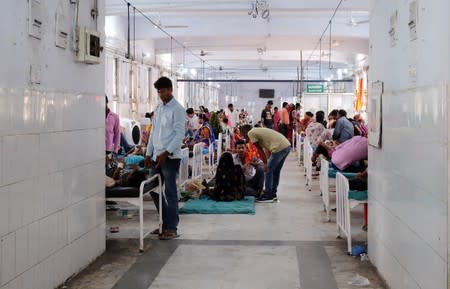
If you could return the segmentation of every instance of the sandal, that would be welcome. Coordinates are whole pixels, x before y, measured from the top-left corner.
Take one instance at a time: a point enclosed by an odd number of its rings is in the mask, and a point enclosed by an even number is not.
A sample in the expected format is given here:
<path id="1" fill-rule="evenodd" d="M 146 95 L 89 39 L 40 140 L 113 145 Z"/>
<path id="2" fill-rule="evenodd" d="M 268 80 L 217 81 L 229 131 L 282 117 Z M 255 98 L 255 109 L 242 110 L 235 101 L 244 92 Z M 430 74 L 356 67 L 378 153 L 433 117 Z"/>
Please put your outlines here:
<path id="1" fill-rule="evenodd" d="M 161 235 L 159 228 L 156 229 L 150 232 L 152 233 L 149 234 L 154 235 Z"/>
<path id="2" fill-rule="evenodd" d="M 119 226 L 113 226 L 111 227 L 110 228 L 110 233 L 118 233 L 120 229 L 119 230 Z"/>
<path id="3" fill-rule="evenodd" d="M 179 237 L 179 236 L 176 232 L 172 231 L 164 231 L 163 234 L 162 233 L 159 237 L 159 240 L 171 240 Z"/>

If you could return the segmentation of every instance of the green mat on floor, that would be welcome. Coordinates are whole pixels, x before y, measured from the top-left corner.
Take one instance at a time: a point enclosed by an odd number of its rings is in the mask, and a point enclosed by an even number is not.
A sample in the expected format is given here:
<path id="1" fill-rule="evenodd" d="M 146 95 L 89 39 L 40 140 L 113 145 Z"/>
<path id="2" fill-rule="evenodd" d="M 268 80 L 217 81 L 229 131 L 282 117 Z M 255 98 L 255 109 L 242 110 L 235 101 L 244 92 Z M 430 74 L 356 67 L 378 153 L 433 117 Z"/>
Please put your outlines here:
<path id="1" fill-rule="evenodd" d="M 246 198 L 240 201 L 226 202 L 217 202 L 208 198 L 203 198 L 196 200 L 188 200 L 185 204 L 180 210 L 180 214 L 242 214 L 255 215 L 255 197 L 244 197 Z"/>

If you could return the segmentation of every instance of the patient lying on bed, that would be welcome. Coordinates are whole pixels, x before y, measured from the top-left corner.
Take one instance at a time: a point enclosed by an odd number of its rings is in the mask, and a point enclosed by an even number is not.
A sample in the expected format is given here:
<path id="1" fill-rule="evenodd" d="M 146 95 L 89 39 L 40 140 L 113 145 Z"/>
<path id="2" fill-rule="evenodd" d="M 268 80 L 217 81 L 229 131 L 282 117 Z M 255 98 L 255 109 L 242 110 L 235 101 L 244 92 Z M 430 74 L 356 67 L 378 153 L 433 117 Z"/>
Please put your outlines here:
<path id="1" fill-rule="evenodd" d="M 106 183 L 105 181 L 106 188 L 107 187 L 121 186 L 126 187 L 134 187 L 138 188 L 142 182 L 146 180 L 148 176 L 147 172 L 141 169 L 138 165 L 133 164 L 125 167 L 125 160 L 116 161 L 107 157 Z"/>

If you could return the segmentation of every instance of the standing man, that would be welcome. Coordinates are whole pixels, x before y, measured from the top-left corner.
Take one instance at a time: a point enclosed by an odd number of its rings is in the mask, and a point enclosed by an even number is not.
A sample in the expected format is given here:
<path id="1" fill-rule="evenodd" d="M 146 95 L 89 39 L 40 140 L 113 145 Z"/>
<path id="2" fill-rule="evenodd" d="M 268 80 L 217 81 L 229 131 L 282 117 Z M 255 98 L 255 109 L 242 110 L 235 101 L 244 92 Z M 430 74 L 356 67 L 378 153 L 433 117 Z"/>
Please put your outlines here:
<path id="1" fill-rule="evenodd" d="M 280 117 L 279 132 L 284 136 L 287 138 L 288 138 L 289 127 L 290 123 L 290 114 L 288 110 L 288 103 L 286 102 L 284 102 L 282 106 L 282 111 L 281 109 Z"/>
<path id="2" fill-rule="evenodd" d="M 228 125 L 230 128 L 233 128 L 239 125 L 239 112 L 234 109 L 234 106 L 231 102 L 228 106 L 228 109 L 225 110 L 225 114 L 228 119 L 229 122 Z"/>
<path id="3" fill-rule="evenodd" d="M 255 145 L 265 165 L 265 187 L 263 195 L 256 202 L 267 203 L 271 203 L 278 200 L 277 191 L 280 179 L 280 173 L 285 161 L 291 150 L 291 143 L 281 134 L 272 129 L 264 128 L 250 128 L 252 127 L 247 125 L 242 127 L 242 133 L 244 137 Z M 269 151 L 269 159 L 267 156 L 264 150 Z"/>
<path id="4" fill-rule="evenodd" d="M 120 146 L 120 136 L 121 138 L 120 129 L 120 120 L 118 115 L 110 111 L 108 104 L 108 98 L 105 94 L 105 145 L 106 155 L 113 153 L 118 153 Z"/>
<path id="5" fill-rule="evenodd" d="M 181 151 L 181 146 L 185 131 L 185 126 L 186 114 L 184 108 L 176 100 L 173 96 L 173 88 L 171 80 L 166 77 L 162 77 L 153 83 L 163 104 L 157 106 L 153 123 L 153 128 L 146 152 L 145 165 L 148 168 L 153 167 L 157 173 L 161 174 L 162 179 L 165 183 L 165 194 L 166 200 L 162 201 L 163 207 L 163 219 L 162 232 L 157 232 L 160 240 L 170 240 L 178 237 L 177 227 L 179 222 L 179 215 L 178 198 L 176 182 L 176 178 L 182 156 Z M 153 193 L 152 197 L 158 209 L 159 199 L 159 195 Z"/>
<path id="6" fill-rule="evenodd" d="M 263 125 L 267 128 L 274 129 L 274 123 L 272 111 L 273 101 L 269 100 L 266 105 L 265 109 L 262 111 L 261 116 L 262 120 L 261 120 Z"/>

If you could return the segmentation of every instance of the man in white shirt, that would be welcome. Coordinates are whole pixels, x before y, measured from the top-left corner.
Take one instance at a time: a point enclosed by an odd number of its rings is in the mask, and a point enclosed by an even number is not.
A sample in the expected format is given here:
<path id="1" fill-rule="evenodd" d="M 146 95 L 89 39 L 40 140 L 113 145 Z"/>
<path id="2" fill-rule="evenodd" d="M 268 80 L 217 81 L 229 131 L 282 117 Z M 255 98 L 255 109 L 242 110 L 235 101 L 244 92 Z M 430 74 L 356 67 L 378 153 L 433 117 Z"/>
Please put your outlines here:
<path id="1" fill-rule="evenodd" d="M 225 114 L 229 121 L 229 127 L 233 128 L 239 125 L 239 112 L 235 110 L 233 104 L 230 103 L 228 106 L 228 109 L 225 110 Z"/>
<path id="2" fill-rule="evenodd" d="M 154 115 L 153 127 L 147 147 L 146 156 L 144 163 L 147 168 L 153 167 L 155 173 L 160 173 L 165 186 L 165 194 L 163 204 L 162 216 L 163 222 L 162 227 L 163 231 L 155 230 L 154 233 L 159 233 L 159 240 L 170 240 L 178 237 L 177 228 L 179 221 L 178 195 L 177 190 L 176 177 L 179 170 L 182 155 L 181 146 L 184 135 L 184 124 L 186 117 L 186 113 L 183 107 L 173 96 L 173 86 L 171 80 L 166 77 L 162 77 L 156 81 L 154 85 L 162 102 L 156 109 Z M 159 195 L 152 193 L 152 197 L 158 209 L 159 204 L 158 201 Z"/>
<path id="3" fill-rule="evenodd" d="M 189 136 L 193 137 L 194 136 L 196 131 L 199 127 L 199 124 L 197 115 L 195 113 L 193 108 L 188 108 L 186 111 L 187 116 L 186 117 L 186 131 L 185 136 Z"/>

